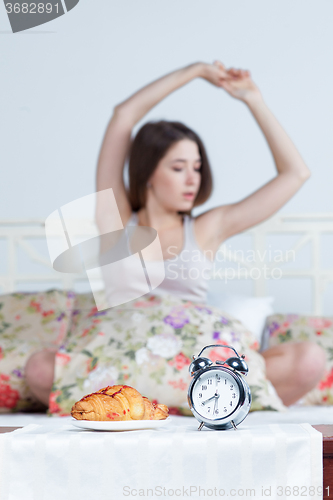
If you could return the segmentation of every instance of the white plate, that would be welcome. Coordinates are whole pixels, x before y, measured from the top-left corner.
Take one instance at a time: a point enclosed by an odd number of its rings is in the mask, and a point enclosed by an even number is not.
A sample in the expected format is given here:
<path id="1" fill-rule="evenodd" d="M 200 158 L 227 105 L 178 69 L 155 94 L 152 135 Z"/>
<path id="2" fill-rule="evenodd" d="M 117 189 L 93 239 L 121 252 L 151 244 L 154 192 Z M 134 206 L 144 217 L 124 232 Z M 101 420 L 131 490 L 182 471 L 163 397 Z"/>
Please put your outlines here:
<path id="1" fill-rule="evenodd" d="M 158 428 L 168 424 L 171 420 L 170 416 L 166 419 L 162 420 L 150 420 L 116 421 L 97 421 L 79 420 L 73 419 L 72 424 L 77 427 L 84 429 L 92 430 L 105 431 L 123 431 L 132 430 L 147 429 Z"/>

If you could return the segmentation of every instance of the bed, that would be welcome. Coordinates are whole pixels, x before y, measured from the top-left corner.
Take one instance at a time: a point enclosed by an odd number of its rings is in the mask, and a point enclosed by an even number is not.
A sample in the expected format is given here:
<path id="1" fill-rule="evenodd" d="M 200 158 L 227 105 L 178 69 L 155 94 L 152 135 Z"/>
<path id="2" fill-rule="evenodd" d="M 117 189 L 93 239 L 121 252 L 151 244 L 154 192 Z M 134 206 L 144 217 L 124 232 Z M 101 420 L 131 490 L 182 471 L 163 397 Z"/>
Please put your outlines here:
<path id="1" fill-rule="evenodd" d="M 333 231 L 333 214 L 320 214 L 292 215 L 277 216 L 228 242 L 220 248 L 219 253 L 223 266 L 213 272 L 210 292 L 212 301 L 221 300 L 222 295 L 227 302 L 237 292 L 237 305 L 241 308 L 242 302 L 254 297 L 259 301 L 250 303 L 250 310 L 258 309 L 256 319 L 262 348 L 267 347 L 268 337 L 267 329 L 260 328 L 268 309 L 257 307 L 268 296 L 274 294 L 277 298 L 274 308 L 276 312 L 313 315 L 317 317 L 332 315 L 333 269 L 332 253 Z M 57 274 L 50 265 L 45 239 L 44 224 L 43 220 L 20 220 L 16 221 L 0 221 L 0 293 L 11 293 L 17 291 L 47 290 L 51 288 L 74 289 L 78 292 L 87 291 L 93 279 L 96 288 L 101 285 L 99 274 L 90 276 L 90 283 L 85 275 Z M 310 407 L 295 405 L 287 413 L 267 412 L 255 412 L 250 414 L 246 422 L 252 425 L 278 425 L 282 423 L 308 423 L 323 434 L 323 455 L 324 497 L 333 491 L 333 408 L 329 406 Z M 1 433 L 7 433 L 17 428 L 38 422 L 45 423 L 43 415 L 17 415 L 0 415 Z M 82 238 L 95 234 L 92 221 L 76 221 L 78 242 Z M 279 244 L 281 250 L 281 259 L 274 259 L 271 252 L 277 249 Z M 285 295 L 286 287 L 291 295 Z M 250 248 L 253 253 L 248 257 Z"/>

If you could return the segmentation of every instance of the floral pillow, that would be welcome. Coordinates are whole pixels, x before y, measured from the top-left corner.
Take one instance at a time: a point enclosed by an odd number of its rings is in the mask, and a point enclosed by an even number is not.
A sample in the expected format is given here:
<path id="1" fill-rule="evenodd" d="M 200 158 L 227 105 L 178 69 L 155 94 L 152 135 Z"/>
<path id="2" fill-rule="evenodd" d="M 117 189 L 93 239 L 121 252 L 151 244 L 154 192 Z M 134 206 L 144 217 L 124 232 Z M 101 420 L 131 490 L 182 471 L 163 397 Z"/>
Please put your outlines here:
<path id="1" fill-rule="evenodd" d="M 16 293 L 0 296 L 0 413 L 15 411 L 45 409 L 30 392 L 24 377 L 24 367 L 31 354 L 44 348 L 54 348 L 61 344 L 67 333 L 70 317 L 70 311 L 74 298 L 74 293 L 51 290 L 46 292 L 36 293 Z"/>
<path id="2" fill-rule="evenodd" d="M 293 314 L 275 314 L 267 318 L 266 329 L 269 336 L 268 343 L 268 347 L 272 347 L 281 343 L 293 341 L 293 342 L 310 341 L 315 342 L 325 350 L 327 355 L 327 368 L 325 377 L 319 383 L 316 388 L 309 392 L 300 402 L 305 405 L 333 405 L 333 317 L 318 317 L 304 316 Z"/>
<path id="3" fill-rule="evenodd" d="M 77 295 L 73 309 L 71 327 L 65 340 L 60 347 L 56 357 L 55 376 L 54 384 L 50 398 L 49 409 L 51 414 L 68 415 L 73 404 L 88 393 L 94 392 L 107 385 L 124 384 L 134 387 L 145 396 L 154 401 L 168 405 L 172 413 L 191 414 L 187 402 L 187 390 L 191 379 L 188 368 L 193 354 L 197 355 L 203 347 L 209 344 L 231 345 L 241 354 L 245 354 L 249 367 L 249 373 L 247 380 L 252 390 L 253 399 L 252 410 L 285 410 L 271 383 L 265 378 L 265 363 L 263 357 L 257 352 L 259 347 L 256 339 L 239 321 L 223 313 L 217 308 L 181 300 L 170 295 L 160 296 L 148 295 L 118 307 L 98 312 L 91 298 L 86 295 Z M 212 360 L 229 358 L 234 354 L 229 349 L 216 347 L 206 353 Z"/>

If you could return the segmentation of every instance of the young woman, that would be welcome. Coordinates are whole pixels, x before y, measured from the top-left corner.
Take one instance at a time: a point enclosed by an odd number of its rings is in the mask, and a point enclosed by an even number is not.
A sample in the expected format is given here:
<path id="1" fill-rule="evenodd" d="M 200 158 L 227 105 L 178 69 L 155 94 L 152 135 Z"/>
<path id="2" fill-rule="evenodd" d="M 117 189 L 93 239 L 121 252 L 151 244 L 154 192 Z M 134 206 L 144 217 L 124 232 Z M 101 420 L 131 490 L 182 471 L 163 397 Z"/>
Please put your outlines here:
<path id="1" fill-rule="evenodd" d="M 186 251 L 200 250 L 203 255 L 207 256 L 199 266 L 210 266 L 218 248 L 227 239 L 267 219 L 283 206 L 301 187 L 310 176 L 310 172 L 293 143 L 266 105 L 258 88 L 251 78 L 249 71 L 232 68 L 227 70 L 221 62 L 217 61 L 212 64 L 196 63 L 168 74 L 148 85 L 117 106 L 107 128 L 99 157 L 97 172 L 97 192 L 112 187 L 123 225 L 134 224 L 153 227 L 158 234 L 166 267 L 166 279 L 154 290 L 154 294 L 168 292 L 190 300 L 204 302 L 207 289 L 207 280 L 185 278 L 180 272 L 181 268 L 177 258 Z M 132 128 L 160 101 L 178 88 L 199 77 L 222 89 L 231 96 L 244 102 L 248 107 L 266 138 L 275 162 L 277 174 L 272 180 L 239 202 L 215 207 L 194 218 L 190 216 L 192 208 L 201 204 L 208 199 L 212 188 L 212 178 L 204 146 L 197 134 L 181 123 L 164 121 L 146 124 L 138 133 L 131 145 Z M 286 406 L 294 403 L 318 383 L 325 369 L 325 354 L 317 344 L 305 342 L 278 346 L 262 352 L 266 365 L 267 376 Z M 41 351 L 30 358 L 26 366 L 26 376 L 31 389 L 40 400 L 47 404 L 53 380 L 54 352 Z M 101 204 L 97 208 L 97 220 L 102 233 L 107 228 L 111 216 Z M 129 192 L 125 188 L 123 176 L 124 165 L 129 153 Z M 176 279 L 171 276 L 172 271 L 176 273 Z"/>

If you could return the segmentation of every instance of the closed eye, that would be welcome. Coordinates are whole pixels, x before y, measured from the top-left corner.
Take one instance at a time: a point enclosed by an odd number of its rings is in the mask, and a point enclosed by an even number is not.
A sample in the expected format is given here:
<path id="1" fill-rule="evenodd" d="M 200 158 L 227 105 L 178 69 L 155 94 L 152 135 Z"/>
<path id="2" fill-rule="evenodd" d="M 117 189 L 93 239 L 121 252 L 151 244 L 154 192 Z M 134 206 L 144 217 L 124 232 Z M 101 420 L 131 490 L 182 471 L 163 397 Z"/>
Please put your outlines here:
<path id="1" fill-rule="evenodd" d="M 173 166 L 173 171 L 180 172 L 183 170 L 182 168 L 174 167 Z M 201 170 L 201 167 L 197 168 L 194 169 L 195 172 L 199 172 L 200 174 Z"/>

